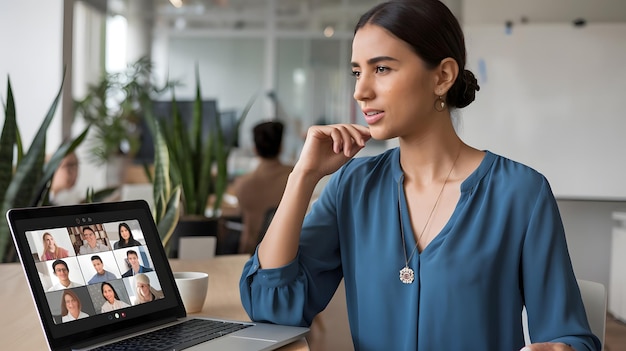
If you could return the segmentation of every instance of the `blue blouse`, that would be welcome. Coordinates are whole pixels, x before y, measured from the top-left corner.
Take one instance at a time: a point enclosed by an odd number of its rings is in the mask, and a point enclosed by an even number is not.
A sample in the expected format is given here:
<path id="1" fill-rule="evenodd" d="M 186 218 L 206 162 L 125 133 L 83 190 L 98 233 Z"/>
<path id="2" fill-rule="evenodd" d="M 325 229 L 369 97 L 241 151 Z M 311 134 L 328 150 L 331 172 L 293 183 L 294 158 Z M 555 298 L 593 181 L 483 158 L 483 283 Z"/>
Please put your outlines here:
<path id="1" fill-rule="evenodd" d="M 290 325 L 307 326 L 330 301 L 340 281 L 344 278 L 350 327 L 355 350 L 519 350 L 524 344 L 521 316 L 522 307 L 526 305 L 532 342 L 563 342 L 579 350 L 600 350 L 599 340 L 590 331 L 570 260 L 563 227 L 555 199 L 545 177 L 528 167 L 487 151 L 479 167 L 461 184 L 461 196 L 449 221 L 422 252 L 416 252 L 409 264 L 416 274 L 413 284 L 401 283 L 398 272 L 405 265 L 398 209 L 399 196 L 402 209 L 406 248 L 410 251 L 416 244 L 403 191 L 397 189 L 403 175 L 399 160 L 400 151 L 397 147 L 376 156 L 353 159 L 333 175 L 304 221 L 297 258 L 286 266 L 273 269 L 260 269 L 256 253 L 245 265 L 240 283 L 241 302 L 252 320 Z"/>

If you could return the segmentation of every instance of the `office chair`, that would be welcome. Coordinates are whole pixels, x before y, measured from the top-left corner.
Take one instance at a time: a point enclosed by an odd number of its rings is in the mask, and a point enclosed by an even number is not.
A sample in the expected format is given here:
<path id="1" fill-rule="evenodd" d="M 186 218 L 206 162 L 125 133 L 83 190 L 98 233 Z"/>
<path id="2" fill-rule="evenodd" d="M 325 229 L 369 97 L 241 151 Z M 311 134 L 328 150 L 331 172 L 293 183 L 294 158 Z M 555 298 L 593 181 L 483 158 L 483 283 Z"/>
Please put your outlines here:
<path id="1" fill-rule="evenodd" d="M 607 292 L 603 284 L 586 280 L 577 279 L 588 321 L 592 332 L 599 338 L 602 345 L 602 349 L 604 349 L 605 334 L 606 326 Z M 526 345 L 530 344 L 530 338 L 529 336 L 526 309 L 524 308 L 522 315 L 522 320 L 524 331 L 524 337 Z"/>
<path id="2" fill-rule="evenodd" d="M 212 258 L 215 256 L 216 252 L 217 237 L 213 236 L 187 236 L 185 237 L 180 237 L 179 240 L 178 257 L 181 259 L 197 259 Z"/>

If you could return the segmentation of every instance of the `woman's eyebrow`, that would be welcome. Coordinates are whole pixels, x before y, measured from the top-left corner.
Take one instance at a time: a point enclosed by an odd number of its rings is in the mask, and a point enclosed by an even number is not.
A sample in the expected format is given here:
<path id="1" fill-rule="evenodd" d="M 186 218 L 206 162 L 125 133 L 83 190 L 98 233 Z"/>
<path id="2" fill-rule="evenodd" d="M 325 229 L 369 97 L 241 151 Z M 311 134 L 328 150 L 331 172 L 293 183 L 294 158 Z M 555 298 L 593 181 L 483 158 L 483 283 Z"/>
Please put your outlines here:
<path id="1" fill-rule="evenodd" d="M 367 64 L 371 65 L 374 64 L 384 61 L 398 61 L 398 60 L 392 57 L 386 56 L 379 56 L 377 57 L 371 58 L 367 60 Z M 351 66 L 353 67 L 357 67 L 361 66 L 359 64 L 355 62 L 351 62 Z"/>

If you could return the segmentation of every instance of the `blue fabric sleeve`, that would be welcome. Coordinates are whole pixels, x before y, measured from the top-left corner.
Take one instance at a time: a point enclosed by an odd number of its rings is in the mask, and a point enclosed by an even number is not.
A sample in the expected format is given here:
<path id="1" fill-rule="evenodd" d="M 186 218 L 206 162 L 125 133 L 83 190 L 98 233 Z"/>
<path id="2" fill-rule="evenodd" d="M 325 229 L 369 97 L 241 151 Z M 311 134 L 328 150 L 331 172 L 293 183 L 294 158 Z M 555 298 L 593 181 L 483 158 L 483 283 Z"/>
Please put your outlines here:
<path id="1" fill-rule="evenodd" d="M 589 333 L 589 328 L 576 279 L 571 264 L 567 247 L 565 234 L 556 202 L 547 181 L 545 178 L 533 211 L 522 250 L 522 286 L 528 317 L 529 332 L 532 343 L 543 342 L 560 342 L 571 345 L 577 351 L 601 349 L 599 339 L 595 336 Z"/>
<path id="2" fill-rule="evenodd" d="M 298 326 L 310 326 L 314 317 L 326 307 L 333 295 L 342 277 L 337 224 L 336 220 L 335 199 L 341 171 L 332 176 L 319 198 L 312 206 L 311 210 L 305 218 L 302 229 L 298 255 L 294 261 L 282 267 L 271 269 L 260 269 L 257 251 L 245 265 L 240 283 L 240 291 L 242 303 L 251 320 L 255 321 Z"/>

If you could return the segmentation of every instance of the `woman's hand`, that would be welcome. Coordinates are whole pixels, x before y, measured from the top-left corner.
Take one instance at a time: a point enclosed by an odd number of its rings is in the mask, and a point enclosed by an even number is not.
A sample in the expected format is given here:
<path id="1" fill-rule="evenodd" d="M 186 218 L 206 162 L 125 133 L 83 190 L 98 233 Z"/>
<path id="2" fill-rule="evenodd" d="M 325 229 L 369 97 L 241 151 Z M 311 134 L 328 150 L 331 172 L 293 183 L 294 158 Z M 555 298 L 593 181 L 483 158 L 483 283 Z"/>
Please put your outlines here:
<path id="1" fill-rule="evenodd" d="M 562 343 L 533 343 L 535 344 L 527 345 L 519 351 L 576 351 L 572 347 L 566 344 Z"/>
<path id="2" fill-rule="evenodd" d="M 336 124 L 332 125 L 311 126 L 308 130 L 304 146 L 299 159 L 294 167 L 307 174 L 313 174 L 319 179 L 337 170 L 360 151 L 371 137 L 368 128 L 360 125 L 352 124 Z"/>

